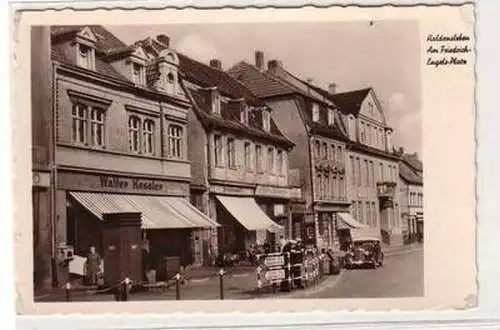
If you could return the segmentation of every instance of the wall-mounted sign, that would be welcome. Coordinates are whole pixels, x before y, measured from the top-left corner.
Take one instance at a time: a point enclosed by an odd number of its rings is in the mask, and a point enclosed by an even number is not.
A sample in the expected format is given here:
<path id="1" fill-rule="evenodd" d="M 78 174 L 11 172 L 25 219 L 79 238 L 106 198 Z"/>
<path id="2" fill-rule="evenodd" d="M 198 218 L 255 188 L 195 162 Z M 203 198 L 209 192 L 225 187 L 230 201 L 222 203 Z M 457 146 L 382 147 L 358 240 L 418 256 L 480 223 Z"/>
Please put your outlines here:
<path id="1" fill-rule="evenodd" d="M 100 182 L 102 187 L 111 188 L 125 189 L 130 188 L 136 190 L 148 190 L 159 191 L 163 189 L 163 184 L 155 180 L 149 180 L 135 179 L 123 178 L 115 176 L 108 176 L 102 175 L 104 176 L 100 176 Z"/>
<path id="2" fill-rule="evenodd" d="M 45 172 L 33 172 L 32 177 L 32 182 L 33 186 L 42 187 L 50 187 L 50 174 Z"/>

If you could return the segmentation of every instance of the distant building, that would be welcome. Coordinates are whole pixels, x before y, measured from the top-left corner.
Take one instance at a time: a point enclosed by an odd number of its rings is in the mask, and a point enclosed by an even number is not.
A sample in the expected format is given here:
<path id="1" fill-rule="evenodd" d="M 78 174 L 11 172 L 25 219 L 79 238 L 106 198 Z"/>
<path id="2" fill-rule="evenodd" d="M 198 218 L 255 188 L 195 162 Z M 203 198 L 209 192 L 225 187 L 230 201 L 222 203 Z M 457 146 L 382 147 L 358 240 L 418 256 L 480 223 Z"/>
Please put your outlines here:
<path id="1" fill-rule="evenodd" d="M 392 129 L 388 125 L 383 111 L 372 88 L 344 93 L 337 93 L 335 84 L 331 84 L 327 89 L 318 88 L 312 81 L 304 81 L 286 70 L 280 60 L 268 61 L 268 67 L 264 68 L 263 52 L 256 52 L 255 66 L 242 61 L 231 68 L 228 72 L 262 98 L 274 109 L 273 117 L 285 135 L 295 143 L 296 147 L 290 154 L 290 166 L 301 170 L 302 185 L 306 200 L 305 238 L 321 246 L 331 246 L 344 237 L 348 228 L 357 227 L 361 224 L 372 228 L 375 233 L 381 230 L 384 242 L 396 245 L 403 243 L 397 196 L 398 156 L 393 152 L 391 139 Z"/>
<path id="2" fill-rule="evenodd" d="M 223 71 L 221 62 L 215 59 L 211 60 L 209 66 L 178 53 L 180 71 L 183 77 L 183 82 L 194 105 L 189 118 L 189 156 L 192 162 L 192 175 L 191 194 L 193 203 L 221 225 L 216 236 L 212 236 L 211 245 L 204 248 L 204 254 L 215 253 L 241 252 L 249 249 L 251 244 L 262 244 L 266 241 L 277 241 L 280 236 L 291 237 L 292 205 L 301 203 L 301 190 L 292 184 L 289 175 L 289 153 L 295 145 L 282 134 L 272 118 L 273 109 L 260 100 L 243 85 Z M 154 38 L 139 42 L 149 54 L 157 55 L 163 46 Z"/>
<path id="3" fill-rule="evenodd" d="M 141 212 L 145 254 L 144 259 L 144 272 L 154 268 L 160 278 L 165 275 L 164 257 L 179 256 L 181 264 L 193 264 L 196 242 L 193 234 L 201 228 L 217 226 L 214 222 L 199 212 L 189 202 L 191 171 L 188 157 L 187 118 L 192 105 L 180 83 L 176 55 L 168 50 L 153 60 L 147 57 L 142 48 L 125 44 L 101 26 L 52 26 L 50 35 L 51 45 L 53 88 L 49 80 L 40 83 L 34 90 L 48 85 L 54 98 L 50 111 L 43 110 L 44 118 L 40 115 L 33 118 L 33 125 L 38 137 L 44 129 L 48 132 L 43 134 L 52 137 L 49 148 L 53 153 L 49 161 L 52 173 L 50 202 L 53 208 L 46 212 L 51 220 L 48 224 L 53 240 L 47 240 L 45 230 L 38 231 L 44 238 L 42 245 L 50 246 L 55 282 L 62 283 L 68 279 L 69 267 L 67 252 L 73 250 L 76 255 L 85 256 L 92 245 L 103 256 L 109 247 L 102 245 L 102 222 L 105 213 Z M 40 196 L 40 204 L 35 203 L 34 209 L 38 211 L 46 197 Z M 43 55 L 47 49 L 45 45 L 38 50 Z M 44 107 L 49 96 L 42 96 Z"/>
<path id="4" fill-rule="evenodd" d="M 409 243 L 423 238 L 424 230 L 423 190 L 423 166 L 416 153 L 412 154 L 407 154 L 401 149 L 401 160 L 399 163 L 399 169 L 400 191 L 399 196 L 401 208 L 401 215 L 406 241 Z"/>

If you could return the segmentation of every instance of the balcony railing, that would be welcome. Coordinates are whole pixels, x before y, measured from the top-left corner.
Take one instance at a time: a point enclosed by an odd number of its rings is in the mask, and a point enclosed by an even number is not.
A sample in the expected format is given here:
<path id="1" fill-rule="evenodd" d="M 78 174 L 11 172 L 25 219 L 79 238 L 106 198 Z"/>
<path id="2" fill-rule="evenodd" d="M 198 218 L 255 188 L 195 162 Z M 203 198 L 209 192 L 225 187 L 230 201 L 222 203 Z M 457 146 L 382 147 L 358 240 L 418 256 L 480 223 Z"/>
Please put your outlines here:
<path id="1" fill-rule="evenodd" d="M 317 171 L 336 173 L 341 174 L 345 174 L 345 165 L 341 162 L 324 159 L 321 160 L 317 159 L 319 160 L 315 160 L 315 167 Z"/>

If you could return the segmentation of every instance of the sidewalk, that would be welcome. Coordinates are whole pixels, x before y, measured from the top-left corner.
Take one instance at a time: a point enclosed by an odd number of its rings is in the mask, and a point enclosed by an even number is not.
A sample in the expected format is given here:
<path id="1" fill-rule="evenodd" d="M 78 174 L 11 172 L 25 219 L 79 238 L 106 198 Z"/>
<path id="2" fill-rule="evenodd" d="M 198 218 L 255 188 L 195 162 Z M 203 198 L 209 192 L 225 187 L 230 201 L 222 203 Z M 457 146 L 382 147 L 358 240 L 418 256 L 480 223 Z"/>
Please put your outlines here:
<path id="1" fill-rule="evenodd" d="M 408 245 L 390 246 L 384 246 L 382 247 L 382 251 L 387 255 L 394 254 L 396 253 L 409 251 L 421 248 L 423 247 L 423 243 L 421 243 L 415 242 L 417 243 L 406 244 Z"/>

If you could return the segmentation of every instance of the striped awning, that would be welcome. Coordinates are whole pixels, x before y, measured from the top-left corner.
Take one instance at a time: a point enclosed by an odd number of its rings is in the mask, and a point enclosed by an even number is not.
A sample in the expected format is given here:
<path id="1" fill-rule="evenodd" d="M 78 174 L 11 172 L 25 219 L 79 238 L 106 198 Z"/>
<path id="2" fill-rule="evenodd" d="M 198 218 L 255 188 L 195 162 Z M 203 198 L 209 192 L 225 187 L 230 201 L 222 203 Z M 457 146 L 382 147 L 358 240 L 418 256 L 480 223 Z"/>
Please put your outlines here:
<path id="1" fill-rule="evenodd" d="M 99 193 L 72 192 L 69 194 L 78 202 L 89 211 L 95 215 L 98 219 L 102 220 L 105 213 L 115 213 L 138 212 L 142 213 L 142 228 L 147 229 L 170 229 L 218 227 L 217 223 L 209 218 L 182 197 L 147 196 L 145 195 L 130 195 Z"/>
<path id="2" fill-rule="evenodd" d="M 248 197 L 217 196 L 217 198 L 232 216 L 248 230 L 266 230 L 272 232 L 279 232 L 283 230 L 283 227 L 275 222 L 259 207 L 254 198 Z"/>

